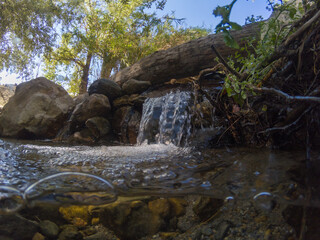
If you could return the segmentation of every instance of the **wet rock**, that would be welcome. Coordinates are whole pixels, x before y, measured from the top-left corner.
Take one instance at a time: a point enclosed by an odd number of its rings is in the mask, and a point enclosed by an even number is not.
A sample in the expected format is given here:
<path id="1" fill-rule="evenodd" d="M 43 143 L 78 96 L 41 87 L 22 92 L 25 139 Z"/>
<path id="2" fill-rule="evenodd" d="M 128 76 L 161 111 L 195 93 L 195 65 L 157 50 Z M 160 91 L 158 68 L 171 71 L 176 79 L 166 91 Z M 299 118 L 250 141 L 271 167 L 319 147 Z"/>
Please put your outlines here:
<path id="1" fill-rule="evenodd" d="M 222 199 L 218 199 L 206 197 L 201 197 L 203 196 L 199 197 L 198 198 L 193 208 L 193 210 L 198 217 L 202 220 L 206 220 L 212 216 L 217 212 L 218 212 L 221 207 L 222 207 L 224 202 Z"/>
<path id="2" fill-rule="evenodd" d="M 111 130 L 111 125 L 109 121 L 105 118 L 101 117 L 95 117 L 88 119 L 85 123 L 86 126 L 90 131 L 96 139 L 102 138 L 103 137 L 107 135 Z"/>
<path id="3" fill-rule="evenodd" d="M 63 229 L 63 230 L 59 235 L 58 240 L 82 240 L 83 238 L 82 234 L 78 231 L 77 227 L 72 226 L 68 226 Z"/>
<path id="4" fill-rule="evenodd" d="M 135 106 L 139 108 L 139 109 L 143 107 L 142 106 L 146 98 L 146 97 L 136 94 L 132 94 L 134 95 L 126 95 L 116 99 L 113 101 L 113 105 L 115 108 L 119 108 L 125 106 Z"/>
<path id="5" fill-rule="evenodd" d="M 121 96 L 122 95 L 122 91 L 120 86 L 115 82 L 111 80 L 107 79 L 98 79 L 91 84 L 88 90 L 89 95 L 96 94 L 102 94 L 106 96 L 111 100 Z"/>
<path id="6" fill-rule="evenodd" d="M 213 234 L 213 232 L 211 228 L 207 226 L 206 226 L 201 229 L 201 233 L 206 236 L 209 236 Z"/>
<path id="7" fill-rule="evenodd" d="M 89 206 L 69 206 L 67 207 L 61 207 L 60 206 L 59 211 L 63 217 L 63 218 L 77 226 L 85 226 L 90 222 L 91 218 L 91 216 L 89 210 Z"/>
<path id="8" fill-rule="evenodd" d="M 85 237 L 84 236 L 84 240 L 102 240 L 111 239 L 107 237 L 109 236 L 103 232 L 99 232 L 97 233 L 96 233 L 92 235 Z"/>
<path id="9" fill-rule="evenodd" d="M 32 240 L 45 240 L 45 235 L 44 237 L 41 233 L 38 232 L 33 236 Z M 0 238 L 1 239 L 3 240 L 4 239 Z"/>
<path id="10" fill-rule="evenodd" d="M 75 132 L 72 136 L 68 138 L 68 142 L 75 143 L 87 143 L 87 144 L 95 142 L 95 138 L 91 131 L 89 129 L 85 128 L 78 132 Z"/>
<path id="11" fill-rule="evenodd" d="M 84 99 L 81 103 L 76 106 L 69 120 L 71 132 L 75 132 L 77 130 L 82 128 L 87 120 L 94 117 L 107 117 L 110 112 L 111 108 L 110 102 L 106 96 L 101 94 L 92 94 Z"/>
<path id="12" fill-rule="evenodd" d="M 216 239 L 224 239 L 226 236 L 228 231 L 231 226 L 231 225 L 228 221 L 224 221 L 220 223 L 218 227 L 217 231 L 215 235 Z"/>
<path id="13" fill-rule="evenodd" d="M 74 103 L 72 99 L 62 87 L 42 77 L 26 82 L 22 83 L 17 86 L 14 96 L 10 98 L 9 102 L 5 106 L 0 116 L 0 135 L 6 137 L 11 137 L 29 139 L 33 139 L 54 138 L 63 125 L 67 118 L 69 113 L 74 108 Z"/>
<path id="14" fill-rule="evenodd" d="M 6 238 L 10 238 L 16 240 L 30 240 L 34 236 L 36 232 L 38 232 L 39 227 L 37 223 L 33 221 L 28 220 L 18 215 L 0 215 L 0 233 L 1 239 Z"/>
<path id="15" fill-rule="evenodd" d="M 186 212 L 186 208 L 188 204 L 186 200 L 182 198 L 169 198 L 168 200 L 171 206 L 171 214 L 174 216 L 178 217 L 183 216 Z"/>
<path id="16" fill-rule="evenodd" d="M 147 205 L 141 201 L 136 201 L 136 204 L 124 203 L 115 203 L 110 205 L 106 207 L 101 211 L 100 218 L 100 222 L 105 226 L 111 229 L 122 239 L 139 239 L 142 237 L 152 235 L 158 232 L 164 224 L 163 219 L 159 215 L 152 212 Z"/>
<path id="17" fill-rule="evenodd" d="M 59 232 L 59 228 L 54 222 L 47 220 L 43 220 L 45 221 L 40 222 L 39 226 L 42 234 L 47 237 L 50 238 L 54 238 L 58 236 Z"/>
<path id="18" fill-rule="evenodd" d="M 158 215 L 152 213 L 147 206 L 145 206 L 135 210 L 133 210 L 129 220 L 127 224 L 128 224 L 128 228 L 126 229 L 125 238 L 132 239 L 138 239 L 144 236 L 152 235 L 160 231 L 161 227 L 165 224 L 164 223 L 163 219 Z"/>
<path id="19" fill-rule="evenodd" d="M 167 217 L 170 213 L 170 204 L 168 200 L 166 199 L 158 199 L 148 202 L 148 206 L 151 212 L 160 216 L 164 218 Z"/>
<path id="20" fill-rule="evenodd" d="M 132 107 L 122 107 L 115 112 L 114 117 L 112 123 L 112 127 L 114 131 L 120 138 L 121 142 L 126 143 L 135 144 L 137 140 L 136 140 L 138 135 L 139 129 L 140 124 L 141 114 Z"/>
<path id="21" fill-rule="evenodd" d="M 151 85 L 151 82 L 147 81 L 141 81 L 134 79 L 129 79 L 129 80 L 125 82 L 122 86 L 123 91 L 127 94 L 141 93 L 148 89 Z"/>

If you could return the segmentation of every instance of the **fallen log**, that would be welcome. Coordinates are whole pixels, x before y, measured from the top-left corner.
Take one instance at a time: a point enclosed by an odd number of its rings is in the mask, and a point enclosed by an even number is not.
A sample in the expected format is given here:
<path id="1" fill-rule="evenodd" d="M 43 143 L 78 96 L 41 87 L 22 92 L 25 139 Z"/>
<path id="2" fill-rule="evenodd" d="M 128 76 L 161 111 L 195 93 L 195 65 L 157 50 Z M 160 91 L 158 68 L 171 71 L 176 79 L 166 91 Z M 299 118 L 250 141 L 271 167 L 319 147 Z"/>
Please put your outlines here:
<path id="1" fill-rule="evenodd" d="M 158 51 L 142 59 L 136 63 L 120 71 L 112 76 L 112 79 L 120 85 L 121 85 L 130 79 L 135 79 L 141 81 L 149 81 L 153 85 L 160 84 L 169 81 L 174 78 L 181 78 L 198 75 L 201 70 L 213 67 L 216 63 L 215 58 L 217 57 L 210 47 L 213 43 L 215 47 L 225 59 L 234 54 L 236 50 L 227 46 L 224 41 L 222 32 L 217 34 L 213 34 L 194 40 L 185 43 L 175 47 L 166 50 Z M 246 25 L 240 30 L 231 32 L 232 37 L 237 40 L 240 46 L 244 46 L 248 38 L 256 37 L 260 37 L 260 28 L 258 22 L 254 24 Z"/>

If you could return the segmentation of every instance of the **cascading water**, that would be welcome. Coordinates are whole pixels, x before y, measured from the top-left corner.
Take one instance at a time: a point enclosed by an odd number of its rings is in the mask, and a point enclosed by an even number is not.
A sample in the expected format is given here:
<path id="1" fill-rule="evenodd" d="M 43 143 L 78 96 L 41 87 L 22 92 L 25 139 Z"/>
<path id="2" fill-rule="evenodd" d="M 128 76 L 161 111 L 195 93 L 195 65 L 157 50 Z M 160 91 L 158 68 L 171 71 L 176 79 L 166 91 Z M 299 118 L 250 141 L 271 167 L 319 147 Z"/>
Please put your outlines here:
<path id="1" fill-rule="evenodd" d="M 162 97 L 154 98 L 150 98 L 146 100 L 143 106 L 143 111 L 137 143 L 140 145 L 145 142 L 150 143 L 162 143 L 167 144 L 172 143 L 178 146 L 187 144 L 186 143 L 191 134 L 191 116 L 190 112 L 191 94 L 188 92 L 177 91 L 175 92 L 171 92 Z"/>

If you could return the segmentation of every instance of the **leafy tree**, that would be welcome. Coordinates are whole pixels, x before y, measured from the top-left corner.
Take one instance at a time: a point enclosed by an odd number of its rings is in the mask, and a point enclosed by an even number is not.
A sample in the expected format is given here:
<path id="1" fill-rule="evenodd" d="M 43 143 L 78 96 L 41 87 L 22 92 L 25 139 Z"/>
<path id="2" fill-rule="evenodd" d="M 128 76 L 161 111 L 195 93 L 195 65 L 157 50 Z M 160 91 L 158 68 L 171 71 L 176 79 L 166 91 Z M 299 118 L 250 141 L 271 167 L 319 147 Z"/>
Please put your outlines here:
<path id="1" fill-rule="evenodd" d="M 38 1 L 28 0 L 2 0 L 0 4 L 0 71 L 6 70 L 18 72 L 23 76 L 27 76 L 32 68 L 34 63 L 35 58 L 40 56 L 44 52 L 48 50 L 48 48 L 54 44 L 56 33 L 54 29 L 58 24 L 67 24 L 72 16 L 72 6 L 77 3 L 75 0 L 71 1 L 37 0 Z"/>
<path id="2" fill-rule="evenodd" d="M 115 0 L 87 0 L 80 3 L 77 9 L 79 15 L 71 25 L 71 31 L 63 33 L 61 37 L 61 41 L 59 46 L 46 55 L 46 69 L 48 78 L 69 85 L 69 91 L 73 93 L 83 93 L 87 90 L 88 76 L 93 74 L 93 70 L 101 69 L 99 77 L 109 77 L 111 73 L 132 64 L 141 58 L 155 51 L 166 48 L 184 41 L 199 37 L 208 34 L 207 30 L 200 29 L 196 28 L 192 29 L 177 29 L 173 27 L 174 16 L 168 16 L 161 18 L 157 17 L 155 13 L 149 13 L 145 11 L 153 4 L 157 4 L 157 8 L 163 8 L 165 1 L 149 0 L 130 0 L 125 1 Z M 67 75 L 70 71 L 73 74 Z"/>

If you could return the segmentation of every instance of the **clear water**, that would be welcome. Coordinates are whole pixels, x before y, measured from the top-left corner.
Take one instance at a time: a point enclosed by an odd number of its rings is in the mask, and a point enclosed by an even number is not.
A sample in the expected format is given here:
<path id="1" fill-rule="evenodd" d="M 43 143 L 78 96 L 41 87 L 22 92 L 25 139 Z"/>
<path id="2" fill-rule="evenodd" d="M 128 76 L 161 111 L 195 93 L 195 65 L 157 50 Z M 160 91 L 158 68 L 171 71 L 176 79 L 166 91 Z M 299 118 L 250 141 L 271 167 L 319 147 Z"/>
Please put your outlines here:
<path id="1" fill-rule="evenodd" d="M 99 206 L 115 202 L 119 199 L 141 199 L 152 196 L 166 198 L 174 197 L 205 196 L 224 201 L 225 206 L 234 206 L 236 202 L 251 203 L 258 209 L 267 212 L 274 208 L 275 204 L 280 203 L 283 209 L 289 205 L 320 208 L 320 202 L 317 179 L 305 175 L 304 151 L 285 151 L 266 149 L 238 148 L 204 149 L 200 147 L 216 130 L 213 126 L 209 129 L 199 129 L 196 135 L 192 135 L 190 109 L 191 94 L 178 91 L 159 98 L 148 99 L 144 105 L 137 146 L 69 146 L 47 141 L 21 141 L 4 139 L 0 140 L 0 220 L 7 221 L 6 217 L 25 209 L 43 204 L 68 205 L 95 205 Z M 236 219 L 240 215 L 246 216 L 246 210 L 241 209 L 233 216 L 235 221 L 245 221 L 245 217 Z M 304 184 L 307 179 L 314 183 L 309 186 Z M 191 139 L 199 144 L 188 144 Z M 254 240 L 258 235 L 252 235 Z M 254 228 L 251 233 L 256 234 Z"/>
<path id="2" fill-rule="evenodd" d="M 221 149 L 198 151 L 193 148 L 182 148 L 171 145 L 158 144 L 135 146 L 56 146 L 45 143 L 29 143 L 16 141 L 2 140 L 0 148 L 1 159 L 0 178 L 0 194 L 2 203 L 6 199 L 13 199 L 12 212 L 20 208 L 16 205 L 32 204 L 32 202 L 51 201 L 72 204 L 101 204 L 113 202 L 120 196 L 181 196 L 193 194 L 210 196 L 215 198 L 250 199 L 259 200 L 267 197 L 281 201 L 288 201 L 295 204 L 304 204 L 305 192 L 291 200 L 287 195 L 291 188 L 297 184 L 287 173 L 304 158 L 303 152 L 289 152 L 266 149 L 247 149 L 243 148 L 231 149 Z M 308 204 L 319 207 L 319 199 L 314 198 Z M 2 212 L 10 212 L 10 206 L 3 205 Z"/>

